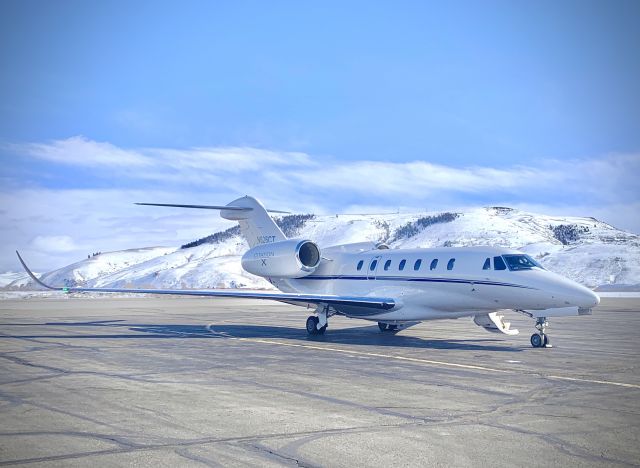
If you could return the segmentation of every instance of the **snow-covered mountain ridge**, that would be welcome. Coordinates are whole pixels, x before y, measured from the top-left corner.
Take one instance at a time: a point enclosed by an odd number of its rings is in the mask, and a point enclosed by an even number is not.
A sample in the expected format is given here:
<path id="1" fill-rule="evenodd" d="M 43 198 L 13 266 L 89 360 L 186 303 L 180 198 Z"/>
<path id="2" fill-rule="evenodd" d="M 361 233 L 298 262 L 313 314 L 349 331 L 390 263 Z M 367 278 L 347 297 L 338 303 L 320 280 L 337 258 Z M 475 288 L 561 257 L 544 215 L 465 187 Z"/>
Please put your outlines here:
<path id="1" fill-rule="evenodd" d="M 548 216 L 500 207 L 474 209 L 461 213 L 442 213 L 436 212 L 404 214 L 316 216 L 296 225 L 297 235 L 292 237 L 312 239 L 321 247 L 363 241 L 385 242 L 392 248 L 422 248 L 448 246 L 456 247 L 485 245 L 502 246 L 521 250 L 535 257 L 548 269 L 564 275 L 590 287 L 595 287 L 612 281 L 617 284 L 640 284 L 640 236 L 620 230 L 593 218 Z M 249 247 L 234 231 L 232 235 L 212 236 L 223 240 L 182 249 L 178 247 L 154 247 L 104 253 L 42 275 L 43 281 L 57 285 L 99 287 L 172 288 L 234 288 L 273 289 L 267 281 L 244 272 L 240 265 L 240 257 Z M 34 286 L 24 276 L 14 277 L 6 276 L 11 282 L 4 285 L 6 289 L 30 289 Z"/>

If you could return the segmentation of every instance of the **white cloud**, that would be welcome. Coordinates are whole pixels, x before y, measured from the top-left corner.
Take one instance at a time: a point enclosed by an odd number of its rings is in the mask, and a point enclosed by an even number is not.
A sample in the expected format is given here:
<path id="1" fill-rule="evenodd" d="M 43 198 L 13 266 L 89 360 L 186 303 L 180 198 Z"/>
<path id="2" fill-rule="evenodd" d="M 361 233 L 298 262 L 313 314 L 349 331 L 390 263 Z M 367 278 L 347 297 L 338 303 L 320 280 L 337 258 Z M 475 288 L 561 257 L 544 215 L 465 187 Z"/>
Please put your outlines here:
<path id="1" fill-rule="evenodd" d="M 46 251 L 53 253 L 62 253 L 71 252 L 78 249 L 78 247 L 70 236 L 64 235 L 60 236 L 36 236 L 31 243 L 31 246 L 36 249 Z"/>
<path id="2" fill-rule="evenodd" d="M 364 195 L 382 195 L 387 198 L 400 197 L 417 200 L 445 193 L 506 193 L 521 194 L 526 191 L 552 190 L 561 193 L 583 193 L 609 200 L 623 197 L 638 198 L 636 174 L 640 173 L 640 154 L 612 155 L 606 157 L 570 161 L 542 160 L 537 166 L 488 167 L 482 166 L 456 167 L 422 161 L 402 162 L 374 161 L 341 161 L 328 158 L 315 158 L 305 153 L 276 151 L 246 147 L 190 148 L 149 148 L 127 149 L 103 142 L 96 142 L 80 136 L 44 143 L 12 144 L 9 148 L 19 154 L 72 166 L 95 167 L 97 177 L 111 174 L 127 180 L 157 182 L 204 188 L 215 187 L 215 191 L 238 191 L 245 187 L 264 190 L 268 193 L 291 192 L 343 191 Z"/>
<path id="3" fill-rule="evenodd" d="M 322 166 L 310 174 L 305 172 L 295 171 L 289 174 L 299 182 L 319 187 L 356 191 L 361 193 L 390 194 L 415 198 L 418 193 L 421 197 L 442 191 L 453 192 L 466 192 L 471 193 L 490 190 L 516 191 L 528 186 L 539 185 L 543 174 L 539 169 L 518 167 L 502 170 L 484 167 L 456 168 L 419 161 L 403 163 L 363 161 L 348 163 L 336 163 Z M 549 178 L 541 180 L 549 181 Z"/>
<path id="4" fill-rule="evenodd" d="M 42 271 L 65 265 L 84 258 L 92 252 L 118 250 L 146 246 L 165 246 L 178 245 L 233 225 L 230 221 L 222 220 L 215 211 L 185 210 L 136 206 L 133 202 L 163 199 L 184 202 L 198 200 L 201 195 L 191 192 L 166 192 L 162 190 L 126 190 L 104 189 L 75 190 L 63 189 L 23 189 L 11 192 L 0 192 L 0 204 L 5 212 L 0 215 L 0 240 L 5 247 L 0 252 L 0 271 L 21 269 L 13 251 L 20 249 L 35 269 Z"/>
<path id="5" fill-rule="evenodd" d="M 184 176 L 200 174 L 235 173 L 246 171 L 258 171 L 266 168 L 281 167 L 313 166 L 313 161 L 308 155 L 298 152 L 279 152 L 247 147 L 217 147 L 213 148 L 199 147 L 185 149 L 157 148 L 124 149 L 107 142 L 96 142 L 80 135 L 66 139 L 43 143 L 10 144 L 6 147 L 13 152 L 35 158 L 72 166 L 95 167 L 111 166 L 127 174 L 132 167 L 145 166 L 145 170 L 135 174 L 141 178 L 172 179 L 176 172 Z"/>
<path id="6" fill-rule="evenodd" d="M 9 144 L 10 149 L 33 157 L 62 164 L 82 166 L 149 166 L 153 161 L 136 151 L 121 149 L 109 143 L 93 141 L 81 136 L 76 136 L 62 140 L 58 140 L 48 143 Z"/>

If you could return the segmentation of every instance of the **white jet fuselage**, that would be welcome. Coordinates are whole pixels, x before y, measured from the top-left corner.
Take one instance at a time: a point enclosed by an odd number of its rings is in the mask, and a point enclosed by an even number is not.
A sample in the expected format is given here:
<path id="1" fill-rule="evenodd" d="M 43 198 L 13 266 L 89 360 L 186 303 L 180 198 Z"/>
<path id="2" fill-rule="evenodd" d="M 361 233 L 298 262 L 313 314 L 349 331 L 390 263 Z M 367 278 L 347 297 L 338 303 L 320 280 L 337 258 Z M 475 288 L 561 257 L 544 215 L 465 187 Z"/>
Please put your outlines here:
<path id="1" fill-rule="evenodd" d="M 496 259 L 506 255 L 524 255 L 520 252 L 494 247 L 473 247 L 467 248 L 404 249 L 378 249 L 359 252 L 344 252 L 339 248 L 323 250 L 323 259 L 313 274 L 295 279 L 270 278 L 271 282 L 283 292 L 289 292 L 346 296 L 364 296 L 393 297 L 397 299 L 396 307 L 388 311 L 357 308 L 340 308 L 338 312 L 361 319 L 396 321 L 416 321 L 470 316 L 504 309 L 525 310 L 539 310 L 574 307 L 589 309 L 599 302 L 597 295 L 584 286 L 540 267 L 512 270 L 508 268 L 500 269 L 503 265 Z"/>

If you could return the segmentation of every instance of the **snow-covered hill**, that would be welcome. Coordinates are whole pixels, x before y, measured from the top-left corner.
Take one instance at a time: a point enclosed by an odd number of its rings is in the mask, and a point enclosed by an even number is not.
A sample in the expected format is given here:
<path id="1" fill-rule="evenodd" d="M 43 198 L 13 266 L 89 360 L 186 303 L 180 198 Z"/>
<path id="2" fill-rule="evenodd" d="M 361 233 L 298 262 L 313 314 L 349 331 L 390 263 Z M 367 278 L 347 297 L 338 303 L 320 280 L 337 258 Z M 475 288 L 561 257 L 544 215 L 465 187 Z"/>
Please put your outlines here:
<path id="1" fill-rule="evenodd" d="M 591 287 L 607 283 L 612 279 L 615 284 L 640 284 L 640 236 L 620 230 L 593 218 L 557 217 L 535 214 L 507 208 L 493 207 L 476 209 L 461 213 L 426 213 L 404 214 L 317 216 L 298 228 L 296 237 L 312 239 L 322 246 L 365 241 L 385 242 L 392 248 L 489 245 L 510 247 L 524 251 L 539 259 L 545 267 Z M 225 240 L 212 244 L 204 244 L 184 249 L 176 247 L 156 247 L 104 253 L 43 275 L 45 282 L 58 285 L 100 287 L 191 288 L 226 288 L 243 287 L 257 289 L 272 289 L 267 281 L 244 272 L 240 265 L 240 257 L 248 247 L 239 236 L 216 236 Z M 7 289 L 28 289 L 34 286 L 22 274 L 6 286 Z"/>
<path id="2" fill-rule="evenodd" d="M 10 286 L 15 289 L 26 286 L 29 281 L 29 276 L 23 271 L 19 272 L 12 272 L 0 273 L 0 289 L 9 287 Z"/>

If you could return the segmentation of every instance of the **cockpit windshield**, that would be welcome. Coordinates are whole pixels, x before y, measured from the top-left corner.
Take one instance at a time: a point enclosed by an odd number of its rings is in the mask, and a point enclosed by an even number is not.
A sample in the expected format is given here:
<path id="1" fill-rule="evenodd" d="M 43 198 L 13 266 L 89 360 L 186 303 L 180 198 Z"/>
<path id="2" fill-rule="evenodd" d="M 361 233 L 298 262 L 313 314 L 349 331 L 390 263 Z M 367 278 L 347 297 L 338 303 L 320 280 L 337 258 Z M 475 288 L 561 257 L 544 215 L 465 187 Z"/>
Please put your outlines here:
<path id="1" fill-rule="evenodd" d="M 510 271 L 528 270 L 536 267 L 541 269 L 545 269 L 538 262 L 528 255 L 519 254 L 521 255 L 504 255 L 502 256 L 506 263 Z"/>

